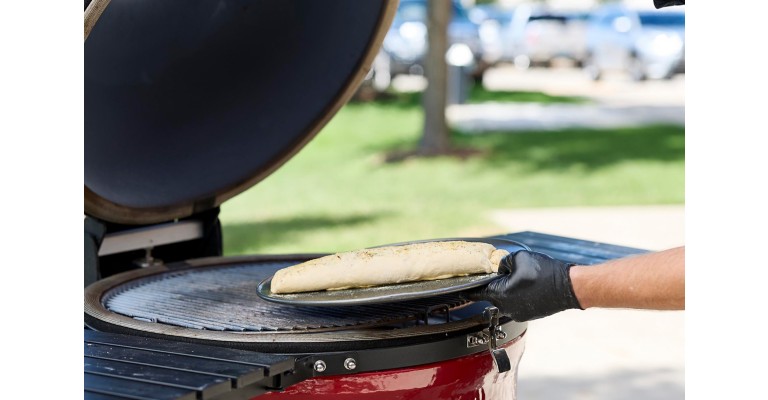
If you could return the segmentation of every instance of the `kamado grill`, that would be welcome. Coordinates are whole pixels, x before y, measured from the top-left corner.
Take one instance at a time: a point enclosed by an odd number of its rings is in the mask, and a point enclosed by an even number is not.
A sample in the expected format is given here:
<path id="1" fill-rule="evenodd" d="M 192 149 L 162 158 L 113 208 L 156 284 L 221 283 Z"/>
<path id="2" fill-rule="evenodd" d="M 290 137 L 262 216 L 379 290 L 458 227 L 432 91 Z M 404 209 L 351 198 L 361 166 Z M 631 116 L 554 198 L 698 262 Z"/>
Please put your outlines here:
<path id="1" fill-rule="evenodd" d="M 86 325 L 96 330 L 184 342 L 185 347 L 205 344 L 245 350 L 252 356 L 280 354 L 289 365 L 289 370 L 260 383 L 262 391 L 286 388 L 284 392 L 272 392 L 269 396 L 328 397 L 354 393 L 357 397 L 386 398 L 410 392 L 409 398 L 433 398 L 473 396 L 480 390 L 507 398 L 514 393 L 514 371 L 498 374 L 489 350 L 506 348 L 507 370 L 516 365 L 522 355 L 524 324 L 510 322 L 488 312 L 484 303 L 468 303 L 455 294 L 387 304 L 338 307 L 295 307 L 264 301 L 255 294 L 257 284 L 280 268 L 302 261 L 307 257 L 266 257 L 220 258 L 177 263 L 127 272 L 103 279 L 89 286 L 86 291 Z M 86 348 L 86 356 L 102 357 L 107 348 L 100 342 Z M 118 362 L 137 361 L 121 353 Z M 148 361 L 153 365 L 160 361 L 141 359 L 142 364 Z M 424 376 L 441 378 L 433 383 Z M 488 332 L 495 332 L 493 345 Z M 267 366 L 270 358 L 259 363 Z"/>
<path id="2" fill-rule="evenodd" d="M 352 95 L 368 70 L 393 17 L 396 1 L 352 0 L 230 0 L 189 2 L 112 0 L 85 41 L 85 399 L 243 399 L 255 397 L 409 399 L 466 398 L 515 398 L 517 365 L 523 353 L 526 324 L 509 321 L 487 303 L 469 303 L 456 293 L 391 303 L 334 307 L 292 306 L 265 301 L 257 296 L 257 285 L 278 269 L 320 256 L 316 254 L 222 257 L 219 205 L 267 177 L 310 140 Z M 522 232 L 494 239 L 515 240 L 565 260 L 586 264 L 631 254 L 637 250 Z"/>

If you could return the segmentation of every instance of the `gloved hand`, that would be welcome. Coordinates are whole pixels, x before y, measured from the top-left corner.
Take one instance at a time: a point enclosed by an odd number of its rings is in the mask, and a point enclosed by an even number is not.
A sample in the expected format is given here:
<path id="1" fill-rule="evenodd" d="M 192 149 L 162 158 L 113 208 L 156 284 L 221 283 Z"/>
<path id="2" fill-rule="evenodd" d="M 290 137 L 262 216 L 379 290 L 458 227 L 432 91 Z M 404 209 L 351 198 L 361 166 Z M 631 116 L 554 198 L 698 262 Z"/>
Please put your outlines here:
<path id="1" fill-rule="evenodd" d="M 468 299 L 478 301 L 488 301 L 498 307 L 501 313 L 507 315 L 516 321 L 521 322 L 548 316 L 567 309 L 582 309 L 574 293 L 569 275 L 571 265 L 554 259 L 542 253 L 522 250 L 504 257 L 501 262 L 499 268 L 499 273 L 504 275 L 492 281 L 488 285 L 465 294 Z"/>

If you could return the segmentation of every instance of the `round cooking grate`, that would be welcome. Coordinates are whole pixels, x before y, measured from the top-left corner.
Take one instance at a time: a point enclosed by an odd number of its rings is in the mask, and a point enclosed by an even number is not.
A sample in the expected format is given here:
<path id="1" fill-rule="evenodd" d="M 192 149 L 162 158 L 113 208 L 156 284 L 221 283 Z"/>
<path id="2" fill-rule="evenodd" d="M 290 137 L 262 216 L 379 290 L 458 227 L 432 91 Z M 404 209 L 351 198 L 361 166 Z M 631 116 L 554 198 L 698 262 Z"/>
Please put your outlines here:
<path id="1" fill-rule="evenodd" d="M 423 319 L 427 310 L 451 308 L 467 303 L 454 293 L 420 300 L 376 305 L 337 307 L 333 308 L 325 307 L 289 306 L 263 301 L 257 294 L 258 284 L 264 279 L 274 274 L 277 270 L 298 263 L 294 261 L 263 261 L 212 267 L 193 268 L 152 275 L 134 280 L 109 290 L 102 298 L 102 305 L 109 311 L 139 320 L 194 329 L 243 332 L 294 332 L 321 331 L 380 326 Z"/>

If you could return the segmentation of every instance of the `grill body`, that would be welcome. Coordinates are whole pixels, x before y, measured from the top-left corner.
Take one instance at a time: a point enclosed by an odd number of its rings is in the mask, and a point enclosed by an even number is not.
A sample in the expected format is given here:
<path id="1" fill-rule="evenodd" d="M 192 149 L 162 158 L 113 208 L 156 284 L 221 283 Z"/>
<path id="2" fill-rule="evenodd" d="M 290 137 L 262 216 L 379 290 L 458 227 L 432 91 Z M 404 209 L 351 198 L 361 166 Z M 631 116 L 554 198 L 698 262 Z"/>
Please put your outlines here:
<path id="1" fill-rule="evenodd" d="M 498 321 L 504 337 L 497 344 L 507 351 L 513 370 L 498 374 L 487 344 L 470 343 L 471 339 L 488 332 L 489 321 L 484 318 L 485 303 L 468 303 L 455 295 L 444 295 L 427 299 L 388 304 L 332 308 L 320 307 L 293 307 L 264 301 L 256 296 L 256 287 L 261 280 L 280 268 L 304 261 L 317 255 L 286 255 L 281 256 L 214 257 L 126 272 L 101 280 L 86 288 L 86 323 L 97 330 L 291 356 L 296 361 L 292 372 L 282 377 L 278 390 L 268 392 L 269 396 L 292 398 L 403 398 L 514 398 L 517 366 L 523 353 L 526 324 L 505 320 Z"/>

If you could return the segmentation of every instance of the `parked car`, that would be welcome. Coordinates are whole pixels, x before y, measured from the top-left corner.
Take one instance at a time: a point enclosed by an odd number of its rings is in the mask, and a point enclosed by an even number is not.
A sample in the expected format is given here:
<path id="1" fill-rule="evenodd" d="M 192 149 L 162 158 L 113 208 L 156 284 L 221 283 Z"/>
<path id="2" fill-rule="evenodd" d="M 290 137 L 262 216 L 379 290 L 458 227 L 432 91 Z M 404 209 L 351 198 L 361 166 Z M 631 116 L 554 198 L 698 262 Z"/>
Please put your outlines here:
<path id="1" fill-rule="evenodd" d="M 401 0 L 392 24 L 385 38 L 380 51 L 364 84 L 372 85 L 375 89 L 380 91 L 387 88 L 392 78 L 401 74 L 409 74 L 420 75 L 424 73 L 424 61 L 428 48 L 426 23 L 427 13 L 427 4 L 425 0 Z M 452 18 L 448 27 L 448 35 L 449 45 L 460 44 L 466 46 L 472 53 L 472 66 L 470 73 L 477 80 L 481 79 L 482 75 L 489 65 L 482 58 L 482 48 L 479 36 L 479 26 L 470 20 L 466 9 L 459 0 L 452 0 L 453 9 Z"/>
<path id="2" fill-rule="evenodd" d="M 633 80 L 656 79 L 669 79 L 677 73 L 684 73 L 684 57 L 685 15 L 683 9 L 638 10 L 619 5 L 608 5 L 597 10 L 591 18 L 587 31 L 587 57 L 583 68 L 590 78 L 595 80 L 600 79 L 606 71 L 623 71 L 629 74 Z"/>
<path id="3" fill-rule="evenodd" d="M 480 40 L 482 61 L 489 66 L 493 66 L 502 60 L 504 45 L 501 35 L 503 28 L 509 24 L 513 17 L 514 13 L 514 8 L 504 8 L 496 4 L 484 4 L 474 6 L 468 10 L 468 14 L 471 21 L 478 25 L 478 31 Z"/>
<path id="4" fill-rule="evenodd" d="M 581 66 L 587 55 L 587 32 L 589 20 L 591 14 L 586 11 L 566 11 L 561 13 L 565 20 L 564 35 L 562 38 L 561 50 L 559 56 L 567 58 L 571 60 L 577 65 Z"/>
<path id="5" fill-rule="evenodd" d="M 524 69 L 532 65 L 549 66 L 554 58 L 566 58 L 578 63 L 582 61 L 586 51 L 586 27 L 587 13 L 582 11 L 555 10 L 541 4 L 524 4 L 517 7 L 510 21 L 502 29 L 500 35 L 503 46 L 501 60 L 512 62 L 519 68 Z"/>

